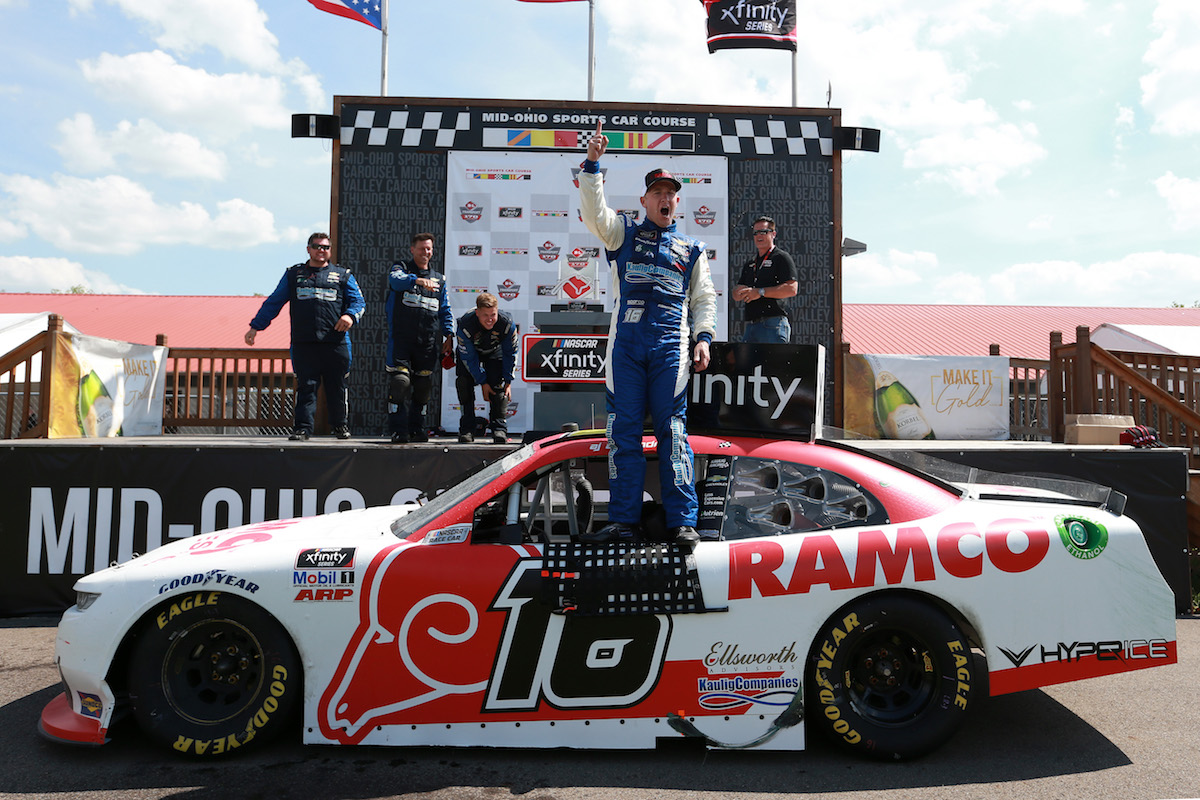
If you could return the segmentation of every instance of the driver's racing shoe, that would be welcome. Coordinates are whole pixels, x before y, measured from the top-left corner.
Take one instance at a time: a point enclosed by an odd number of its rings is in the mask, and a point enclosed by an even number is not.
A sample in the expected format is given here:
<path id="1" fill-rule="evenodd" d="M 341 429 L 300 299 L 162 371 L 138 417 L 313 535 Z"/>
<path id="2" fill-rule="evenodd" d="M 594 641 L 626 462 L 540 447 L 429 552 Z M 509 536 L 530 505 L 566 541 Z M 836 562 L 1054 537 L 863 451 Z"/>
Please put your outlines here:
<path id="1" fill-rule="evenodd" d="M 634 543 L 640 539 L 640 531 L 638 526 L 625 523 L 613 522 L 596 531 L 580 534 L 577 539 L 582 543 L 591 544 L 624 543 Z"/>
<path id="2" fill-rule="evenodd" d="M 681 547 L 692 548 L 700 541 L 700 537 L 694 527 L 685 525 L 672 528 L 669 533 L 669 539 Z"/>

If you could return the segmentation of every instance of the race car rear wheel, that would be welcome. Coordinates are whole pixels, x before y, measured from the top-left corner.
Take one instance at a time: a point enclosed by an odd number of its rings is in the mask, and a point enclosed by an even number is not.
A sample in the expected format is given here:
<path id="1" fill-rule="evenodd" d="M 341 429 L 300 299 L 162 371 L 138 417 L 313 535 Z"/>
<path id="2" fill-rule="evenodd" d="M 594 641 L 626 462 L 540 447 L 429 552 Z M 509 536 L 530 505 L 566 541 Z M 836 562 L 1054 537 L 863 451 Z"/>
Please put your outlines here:
<path id="1" fill-rule="evenodd" d="M 810 656 L 808 668 L 808 716 L 813 726 L 832 736 L 840 745 L 864 755 L 882 759 L 914 758 L 929 752 L 945 742 L 959 728 L 971 703 L 974 682 L 972 656 L 967 638 L 949 615 L 929 603 L 911 595 L 876 595 L 851 604 L 829 620 L 819 633 Z"/>
<path id="2" fill-rule="evenodd" d="M 133 647 L 127 675 L 133 714 L 147 735 L 181 752 L 203 757 L 217 757 L 266 742 L 288 724 L 302 693 L 300 663 L 292 642 L 278 622 L 261 608 L 236 596 L 217 592 L 192 592 L 162 604 L 146 620 Z"/>

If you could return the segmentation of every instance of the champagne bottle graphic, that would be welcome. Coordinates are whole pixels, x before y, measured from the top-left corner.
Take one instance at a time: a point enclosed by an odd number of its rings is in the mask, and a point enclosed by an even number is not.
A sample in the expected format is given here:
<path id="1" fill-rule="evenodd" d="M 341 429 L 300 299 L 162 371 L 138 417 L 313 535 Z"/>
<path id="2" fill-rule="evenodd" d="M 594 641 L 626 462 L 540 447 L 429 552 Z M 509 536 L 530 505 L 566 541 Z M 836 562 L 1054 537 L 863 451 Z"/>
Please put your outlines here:
<path id="1" fill-rule="evenodd" d="M 114 420 L 114 402 L 105 385 L 94 369 L 80 380 L 78 409 L 81 434 L 86 437 L 106 437 L 112 435 Z M 118 427 L 114 435 L 121 435 L 121 431 Z"/>
<path id="2" fill-rule="evenodd" d="M 875 410 L 877 424 L 886 437 L 892 439 L 936 439 L 934 433 L 915 397 L 894 375 L 886 371 L 876 373 Z"/>

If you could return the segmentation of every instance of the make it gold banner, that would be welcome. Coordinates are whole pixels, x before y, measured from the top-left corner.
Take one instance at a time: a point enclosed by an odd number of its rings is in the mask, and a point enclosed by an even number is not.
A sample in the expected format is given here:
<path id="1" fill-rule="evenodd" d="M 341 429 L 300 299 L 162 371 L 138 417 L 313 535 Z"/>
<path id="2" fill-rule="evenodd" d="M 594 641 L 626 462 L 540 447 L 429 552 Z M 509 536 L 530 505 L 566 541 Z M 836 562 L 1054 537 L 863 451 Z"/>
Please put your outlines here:
<path id="1" fill-rule="evenodd" d="M 56 365 L 51 384 L 50 438 L 97 438 L 123 436 L 162 435 L 162 424 L 166 347 L 139 345 L 77 334 L 64 334 L 56 338 Z"/>
<path id="2" fill-rule="evenodd" d="M 1009 436 L 1009 367 L 1007 358 L 1000 356 L 966 357 L 946 356 L 852 355 L 845 357 L 843 428 L 871 438 L 898 439 L 940 439 L 1007 440 Z"/>

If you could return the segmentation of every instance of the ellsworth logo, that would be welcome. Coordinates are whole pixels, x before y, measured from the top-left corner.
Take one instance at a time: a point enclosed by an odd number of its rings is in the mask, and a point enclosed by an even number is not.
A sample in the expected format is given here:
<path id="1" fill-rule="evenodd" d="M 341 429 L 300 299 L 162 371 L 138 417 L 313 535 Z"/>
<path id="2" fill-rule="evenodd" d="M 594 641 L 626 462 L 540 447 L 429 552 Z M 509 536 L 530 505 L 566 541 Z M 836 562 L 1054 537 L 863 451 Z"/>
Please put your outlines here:
<path id="1" fill-rule="evenodd" d="M 469 223 L 477 222 L 481 219 L 485 209 L 472 201 L 468 201 L 466 204 L 460 207 L 460 215 L 463 220 Z"/>
<path id="2" fill-rule="evenodd" d="M 543 262 L 552 263 L 558 259 L 561 248 L 550 241 L 546 241 L 543 245 L 538 246 L 538 256 Z"/>
<path id="3" fill-rule="evenodd" d="M 512 301 L 518 297 L 520 290 L 520 285 L 515 283 L 510 279 L 505 279 L 503 283 L 497 285 L 497 294 L 504 300 Z"/>
<path id="4" fill-rule="evenodd" d="M 711 210 L 706 206 L 702 206 L 695 211 L 693 216 L 696 224 L 702 227 L 707 227 L 713 224 L 716 220 L 716 212 Z"/>

